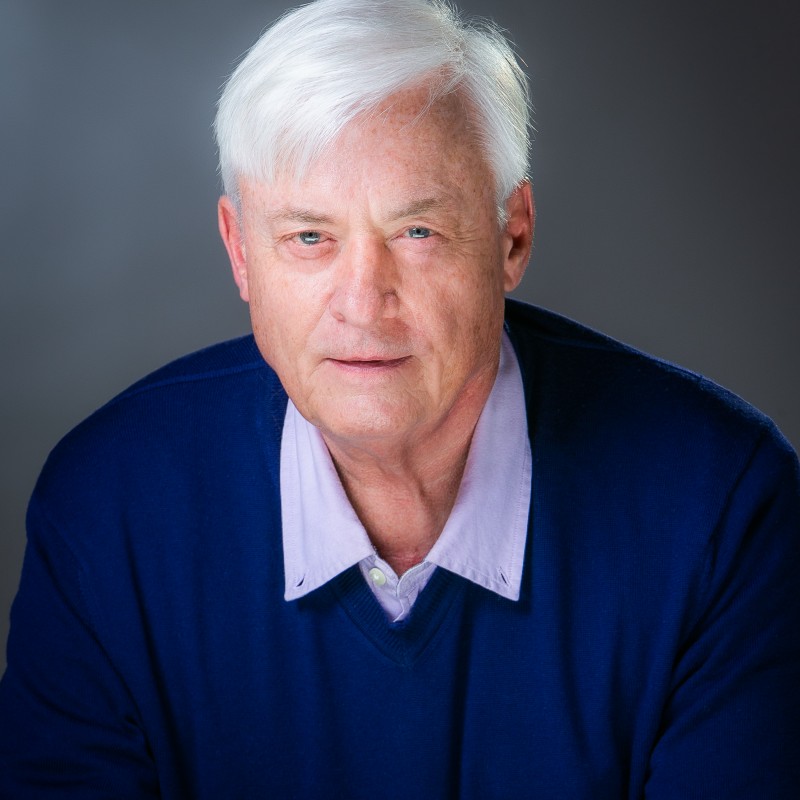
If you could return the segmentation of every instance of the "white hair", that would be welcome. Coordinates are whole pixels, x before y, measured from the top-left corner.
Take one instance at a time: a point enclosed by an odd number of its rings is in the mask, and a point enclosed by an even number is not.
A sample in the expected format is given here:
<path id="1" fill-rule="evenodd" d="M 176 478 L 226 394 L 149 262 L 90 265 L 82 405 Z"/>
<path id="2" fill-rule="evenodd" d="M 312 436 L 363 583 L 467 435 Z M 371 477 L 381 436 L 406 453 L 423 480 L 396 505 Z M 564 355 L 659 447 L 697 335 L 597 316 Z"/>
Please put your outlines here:
<path id="1" fill-rule="evenodd" d="M 220 98 L 215 126 L 224 191 L 239 205 L 238 177 L 245 177 L 269 184 L 288 171 L 300 179 L 305 169 L 357 115 L 372 111 L 399 90 L 427 86 L 430 102 L 457 91 L 471 114 L 471 121 L 494 179 L 500 219 L 504 218 L 505 200 L 527 176 L 530 120 L 528 82 L 506 37 L 488 21 L 465 22 L 444 0 L 318 0 L 287 13 L 263 33 L 231 75 Z"/>

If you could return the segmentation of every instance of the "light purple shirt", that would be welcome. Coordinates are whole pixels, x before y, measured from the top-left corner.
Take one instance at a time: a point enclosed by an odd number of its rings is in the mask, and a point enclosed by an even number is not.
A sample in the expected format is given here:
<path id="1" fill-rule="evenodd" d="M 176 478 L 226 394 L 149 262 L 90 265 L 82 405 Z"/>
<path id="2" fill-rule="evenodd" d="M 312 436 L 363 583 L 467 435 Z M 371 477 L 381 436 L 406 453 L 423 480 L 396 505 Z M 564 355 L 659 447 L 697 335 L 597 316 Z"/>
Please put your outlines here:
<path id="1" fill-rule="evenodd" d="M 280 478 L 286 601 L 303 597 L 356 563 L 390 621 L 399 621 L 408 615 L 414 602 L 437 567 L 445 568 L 507 599 L 518 601 L 528 521 L 531 486 L 531 459 L 522 379 L 513 347 L 504 332 L 498 374 L 474 432 L 461 483 L 452 512 L 435 544 L 423 561 L 400 576 L 379 557 L 347 497 L 320 431 L 302 417 L 290 399 L 287 407 L 281 443 Z"/>

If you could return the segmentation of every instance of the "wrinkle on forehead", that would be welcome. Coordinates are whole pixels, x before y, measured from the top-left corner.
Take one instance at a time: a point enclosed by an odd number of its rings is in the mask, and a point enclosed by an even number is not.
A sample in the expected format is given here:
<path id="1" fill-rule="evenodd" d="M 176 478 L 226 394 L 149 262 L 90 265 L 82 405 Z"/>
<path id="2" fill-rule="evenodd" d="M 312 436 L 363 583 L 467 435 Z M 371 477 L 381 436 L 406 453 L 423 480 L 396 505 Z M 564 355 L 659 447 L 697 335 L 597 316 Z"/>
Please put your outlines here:
<path id="1" fill-rule="evenodd" d="M 386 221 L 393 221 L 420 216 L 435 211 L 447 210 L 450 201 L 456 199 L 449 196 L 438 195 L 416 199 L 412 199 L 407 203 L 388 208 L 385 217 Z M 285 205 L 264 213 L 264 219 L 268 222 L 272 221 L 279 222 L 287 221 L 311 224 L 328 224 L 335 221 L 331 216 L 311 209 L 294 205 Z"/>
<path id="2" fill-rule="evenodd" d="M 457 90 L 446 94 L 434 95 L 423 85 L 402 90 L 392 95 L 376 107 L 356 117 L 351 124 L 359 124 L 371 119 L 380 122 L 387 122 L 393 126 L 399 125 L 404 130 L 412 129 L 418 126 L 430 116 L 438 118 L 452 130 L 464 129 L 465 133 L 473 133 L 472 117 L 467 104 Z"/>
<path id="3" fill-rule="evenodd" d="M 366 110 L 352 119 L 323 151 L 300 170 L 291 165 L 277 170 L 274 183 L 302 183 L 305 177 L 322 163 L 338 160 L 344 151 L 357 151 L 373 137 L 404 142 L 407 155 L 421 155 L 430 148 L 436 149 L 437 145 L 447 149 L 458 147 L 463 151 L 471 150 L 470 168 L 491 174 L 481 146 L 481 139 L 468 104 L 457 90 L 441 96 L 434 96 L 426 85 L 399 91 L 374 108 Z"/>

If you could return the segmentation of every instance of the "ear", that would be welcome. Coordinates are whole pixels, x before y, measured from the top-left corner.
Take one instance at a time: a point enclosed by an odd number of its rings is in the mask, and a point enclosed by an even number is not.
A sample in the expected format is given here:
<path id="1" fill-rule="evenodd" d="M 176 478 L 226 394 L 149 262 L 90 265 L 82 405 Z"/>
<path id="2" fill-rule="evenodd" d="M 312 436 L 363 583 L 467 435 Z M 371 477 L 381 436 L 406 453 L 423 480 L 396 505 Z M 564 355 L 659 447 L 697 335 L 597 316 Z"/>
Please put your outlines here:
<path id="1" fill-rule="evenodd" d="M 535 217 L 535 209 L 530 182 L 526 181 L 515 189 L 506 202 L 507 220 L 503 236 L 504 256 L 504 291 L 509 292 L 518 286 L 524 274 L 530 255 L 532 245 Z"/>
<path id="2" fill-rule="evenodd" d="M 228 254 L 234 279 L 243 301 L 249 302 L 248 274 L 241 217 L 229 196 L 221 196 L 218 205 L 218 222 L 220 234 Z"/>

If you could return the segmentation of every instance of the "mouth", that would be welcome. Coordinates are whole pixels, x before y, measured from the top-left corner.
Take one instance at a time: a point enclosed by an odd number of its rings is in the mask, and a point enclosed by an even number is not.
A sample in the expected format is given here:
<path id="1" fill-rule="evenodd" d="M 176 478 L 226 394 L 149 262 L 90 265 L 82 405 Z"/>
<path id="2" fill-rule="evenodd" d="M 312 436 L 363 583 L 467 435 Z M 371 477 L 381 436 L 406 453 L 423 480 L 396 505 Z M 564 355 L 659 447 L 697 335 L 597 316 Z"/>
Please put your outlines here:
<path id="1" fill-rule="evenodd" d="M 410 355 L 398 358 L 390 359 L 364 358 L 340 359 L 333 358 L 329 359 L 336 366 L 346 370 L 365 371 L 371 371 L 390 370 L 400 366 L 410 359 Z"/>

